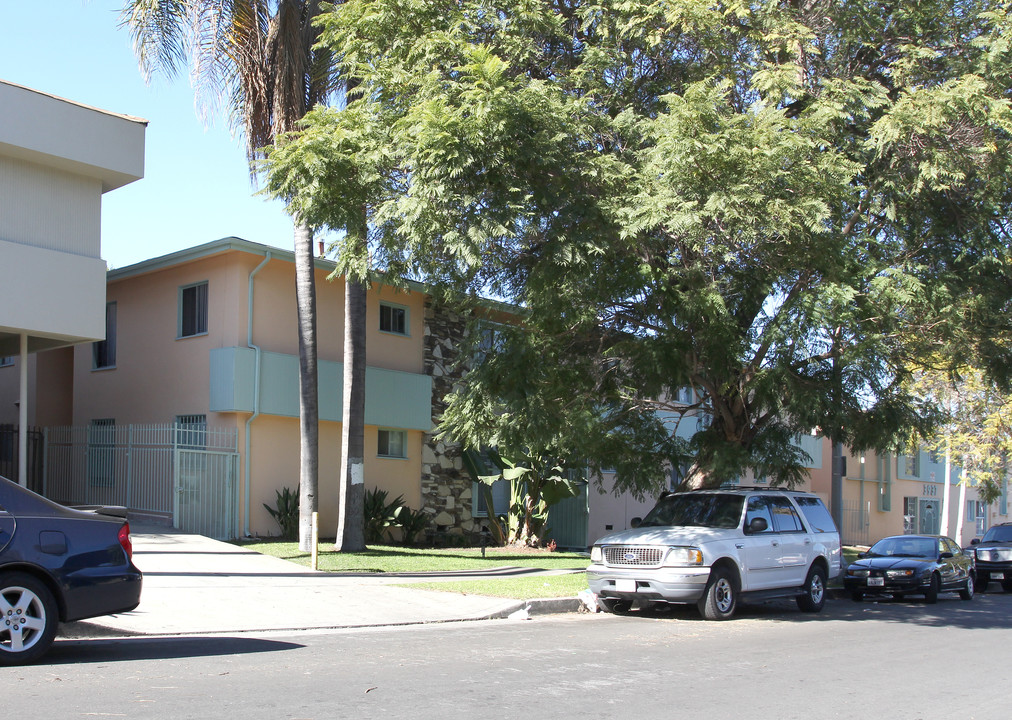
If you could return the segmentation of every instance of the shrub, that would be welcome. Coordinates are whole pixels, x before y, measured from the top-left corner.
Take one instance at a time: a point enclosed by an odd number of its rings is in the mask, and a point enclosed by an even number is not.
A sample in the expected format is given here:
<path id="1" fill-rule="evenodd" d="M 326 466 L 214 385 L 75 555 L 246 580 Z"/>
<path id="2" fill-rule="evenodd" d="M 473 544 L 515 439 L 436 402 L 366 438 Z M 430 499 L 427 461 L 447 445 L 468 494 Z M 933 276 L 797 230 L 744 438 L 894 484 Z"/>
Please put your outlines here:
<path id="1" fill-rule="evenodd" d="M 395 521 L 402 531 L 402 540 L 403 544 L 408 545 L 413 544 L 417 535 L 428 527 L 429 523 L 429 516 L 422 510 L 414 510 L 406 506 L 401 506 L 395 512 Z"/>
<path id="2" fill-rule="evenodd" d="M 382 542 L 390 527 L 397 525 L 396 514 L 404 505 L 404 500 L 402 494 L 393 500 L 388 502 L 389 492 L 376 488 L 366 492 L 364 499 L 364 509 L 365 539 L 367 543 L 375 543 Z"/>
<path id="3" fill-rule="evenodd" d="M 288 486 L 276 491 L 276 507 L 272 508 L 264 502 L 264 507 L 280 527 L 280 537 L 289 540 L 296 539 L 298 532 L 300 498 L 299 485 L 292 491 Z"/>

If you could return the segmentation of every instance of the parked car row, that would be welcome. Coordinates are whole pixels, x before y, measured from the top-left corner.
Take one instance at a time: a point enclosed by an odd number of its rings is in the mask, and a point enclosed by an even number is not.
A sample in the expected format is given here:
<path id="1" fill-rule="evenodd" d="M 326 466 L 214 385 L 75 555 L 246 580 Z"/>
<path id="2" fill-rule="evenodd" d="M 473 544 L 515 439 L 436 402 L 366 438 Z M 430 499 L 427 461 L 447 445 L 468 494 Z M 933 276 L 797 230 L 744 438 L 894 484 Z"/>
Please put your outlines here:
<path id="1" fill-rule="evenodd" d="M 143 576 L 132 562 L 132 547 L 125 509 L 120 507 L 69 508 L 53 502 L 0 476 L 0 665 L 22 664 L 37 660 L 51 647 L 60 623 L 128 611 L 138 606 Z"/>
<path id="2" fill-rule="evenodd" d="M 955 592 L 966 601 L 995 580 L 1012 593 L 1012 523 L 993 526 L 979 543 L 965 550 L 950 538 L 938 535 L 906 535 L 883 538 L 843 569 L 840 536 L 828 510 L 816 494 L 767 488 L 737 488 L 664 494 L 643 520 L 634 519 L 632 529 L 604 536 L 593 545 L 587 574 L 589 585 L 603 610 L 620 613 L 635 607 L 693 603 L 705 619 L 719 620 L 732 618 L 740 601 L 793 597 L 802 612 L 819 612 L 824 605 L 828 583 L 838 577 L 855 602 L 867 597 L 920 595 L 933 604 L 942 592 Z"/>

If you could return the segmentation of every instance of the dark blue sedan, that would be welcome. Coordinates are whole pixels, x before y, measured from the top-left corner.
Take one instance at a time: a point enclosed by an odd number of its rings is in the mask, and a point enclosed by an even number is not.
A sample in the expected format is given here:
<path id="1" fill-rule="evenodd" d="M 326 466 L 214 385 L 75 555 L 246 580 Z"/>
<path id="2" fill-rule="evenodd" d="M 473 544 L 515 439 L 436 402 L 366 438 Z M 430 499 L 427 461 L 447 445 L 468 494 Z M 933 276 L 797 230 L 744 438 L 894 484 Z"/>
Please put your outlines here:
<path id="1" fill-rule="evenodd" d="M 133 610 L 139 603 L 142 581 L 141 572 L 133 565 L 129 525 L 123 508 L 99 507 L 72 509 L 50 501 L 0 476 L 0 665 L 22 664 L 37 660 L 50 648 L 60 623 Z"/>
<path id="2" fill-rule="evenodd" d="M 888 594 L 898 599 L 910 594 L 923 595 L 928 603 L 936 603 L 939 592 L 956 591 L 963 600 L 972 600 L 975 589 L 974 558 L 958 546 L 951 538 L 935 535 L 902 535 L 883 538 L 859 555 L 859 559 L 848 566 L 844 575 L 844 586 L 856 602 L 866 596 Z"/>

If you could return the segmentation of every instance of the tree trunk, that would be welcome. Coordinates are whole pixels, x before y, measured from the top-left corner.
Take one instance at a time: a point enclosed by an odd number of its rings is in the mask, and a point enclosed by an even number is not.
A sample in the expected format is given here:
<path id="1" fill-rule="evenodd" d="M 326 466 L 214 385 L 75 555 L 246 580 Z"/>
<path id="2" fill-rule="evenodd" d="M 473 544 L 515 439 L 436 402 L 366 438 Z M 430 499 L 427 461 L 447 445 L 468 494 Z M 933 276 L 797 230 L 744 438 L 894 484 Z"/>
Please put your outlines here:
<path id="1" fill-rule="evenodd" d="M 344 360 L 342 436 L 341 498 L 335 548 L 338 552 L 357 552 L 365 549 L 364 493 L 364 426 L 366 359 L 366 285 L 346 276 Z M 360 252 L 365 252 L 365 230 L 362 229 L 359 240 Z"/>
<path id="2" fill-rule="evenodd" d="M 312 550 L 312 514 L 317 511 L 318 502 L 319 450 L 319 427 L 316 304 L 314 262 L 312 231 L 296 219 L 294 235 L 298 324 L 299 328 L 300 429 L 300 467 L 299 546 L 301 551 L 307 552 Z"/>

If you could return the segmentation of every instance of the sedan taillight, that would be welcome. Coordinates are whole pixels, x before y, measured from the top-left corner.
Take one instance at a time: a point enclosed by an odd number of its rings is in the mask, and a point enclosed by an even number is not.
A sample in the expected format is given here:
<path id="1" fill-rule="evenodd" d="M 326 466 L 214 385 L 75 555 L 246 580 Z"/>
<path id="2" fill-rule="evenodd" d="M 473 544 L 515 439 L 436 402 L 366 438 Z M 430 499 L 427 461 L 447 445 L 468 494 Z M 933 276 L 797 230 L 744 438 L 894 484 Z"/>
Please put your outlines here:
<path id="1" fill-rule="evenodd" d="M 127 555 L 128 559 L 132 559 L 132 543 L 130 537 L 130 532 L 129 523 L 124 523 L 121 527 L 118 534 L 118 540 Z"/>

